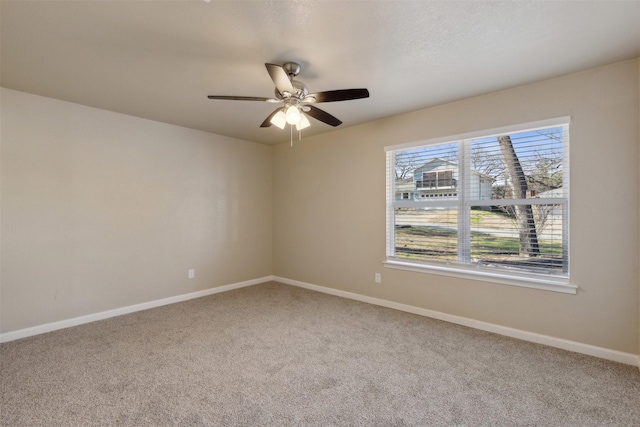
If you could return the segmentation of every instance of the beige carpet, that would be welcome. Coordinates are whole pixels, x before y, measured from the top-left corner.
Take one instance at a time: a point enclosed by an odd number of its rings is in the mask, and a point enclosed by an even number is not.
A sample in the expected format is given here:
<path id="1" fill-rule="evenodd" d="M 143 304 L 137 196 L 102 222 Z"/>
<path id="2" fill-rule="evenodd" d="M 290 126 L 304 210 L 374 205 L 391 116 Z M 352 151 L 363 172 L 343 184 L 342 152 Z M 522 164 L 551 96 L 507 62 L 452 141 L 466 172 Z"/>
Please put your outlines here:
<path id="1" fill-rule="evenodd" d="M 339 425 L 360 426 L 440 425 L 501 426 L 640 426 L 640 374 L 637 368 L 483 332 L 443 322 L 276 283 L 267 283 L 3 344 L 0 348 L 0 421 L 3 426 L 234 426 L 320 426 Z"/>

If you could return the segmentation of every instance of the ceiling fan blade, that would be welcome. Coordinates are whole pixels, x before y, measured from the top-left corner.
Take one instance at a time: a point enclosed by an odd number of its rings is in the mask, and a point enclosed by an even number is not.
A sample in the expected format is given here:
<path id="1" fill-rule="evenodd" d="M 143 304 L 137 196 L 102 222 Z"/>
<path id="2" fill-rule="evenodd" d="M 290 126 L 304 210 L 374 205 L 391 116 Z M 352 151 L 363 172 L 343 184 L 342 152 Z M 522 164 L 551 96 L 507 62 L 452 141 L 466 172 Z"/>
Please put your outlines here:
<path id="1" fill-rule="evenodd" d="M 309 105 L 309 111 L 306 112 L 306 114 L 318 120 L 335 127 L 343 123 L 338 119 L 330 114 L 316 107 Z"/>
<path id="2" fill-rule="evenodd" d="M 286 92 L 291 95 L 295 93 L 295 90 L 286 72 L 282 66 L 274 64 L 266 63 L 265 62 L 265 66 L 278 91 L 283 94 Z"/>
<path id="3" fill-rule="evenodd" d="M 369 98 L 369 91 L 365 88 L 360 88 L 358 89 L 350 89 L 326 91 L 322 92 L 314 93 L 307 95 L 303 101 L 305 102 L 313 102 L 317 103 L 324 102 L 332 102 L 349 100 L 365 98 Z M 307 97 L 309 100 L 307 101 Z"/>
<path id="4" fill-rule="evenodd" d="M 277 113 L 283 109 L 284 108 L 278 108 L 272 112 L 263 122 L 260 126 L 261 127 L 269 127 L 272 125 L 271 120 Z"/>
<path id="5" fill-rule="evenodd" d="M 272 103 L 276 102 L 280 102 L 279 100 L 272 98 L 257 97 L 241 96 L 224 96 L 212 95 L 208 95 L 208 99 L 230 100 L 253 101 L 271 102 Z"/>

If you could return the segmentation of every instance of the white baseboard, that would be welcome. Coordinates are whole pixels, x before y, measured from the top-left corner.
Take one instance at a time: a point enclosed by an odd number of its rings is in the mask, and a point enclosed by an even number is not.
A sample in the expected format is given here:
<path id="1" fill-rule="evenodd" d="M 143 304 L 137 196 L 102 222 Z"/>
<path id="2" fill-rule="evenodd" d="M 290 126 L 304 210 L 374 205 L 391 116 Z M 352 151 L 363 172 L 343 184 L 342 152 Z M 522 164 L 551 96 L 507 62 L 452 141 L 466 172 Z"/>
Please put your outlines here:
<path id="1" fill-rule="evenodd" d="M 7 342 L 40 334 L 109 318 L 166 305 L 272 281 L 308 289 L 320 292 L 376 305 L 453 323 L 510 337 L 597 357 L 613 361 L 640 367 L 640 357 L 637 355 L 530 332 L 431 310 L 349 292 L 276 276 L 266 276 L 261 278 L 236 283 L 125 307 L 18 330 L 0 334 L 0 343 Z"/>
<path id="2" fill-rule="evenodd" d="M 273 280 L 273 275 L 260 278 L 236 283 L 180 295 L 106 311 L 45 324 L 0 334 L 0 343 L 7 342 L 40 334 L 96 321 L 144 310 L 175 303 L 241 288 L 246 287 Z"/>
<path id="3" fill-rule="evenodd" d="M 358 294 L 275 276 L 272 280 L 286 284 L 304 288 L 324 293 L 381 306 L 453 323 L 514 338 L 558 348 L 630 365 L 640 367 L 640 356 L 577 342 L 530 332 L 440 312 Z"/>

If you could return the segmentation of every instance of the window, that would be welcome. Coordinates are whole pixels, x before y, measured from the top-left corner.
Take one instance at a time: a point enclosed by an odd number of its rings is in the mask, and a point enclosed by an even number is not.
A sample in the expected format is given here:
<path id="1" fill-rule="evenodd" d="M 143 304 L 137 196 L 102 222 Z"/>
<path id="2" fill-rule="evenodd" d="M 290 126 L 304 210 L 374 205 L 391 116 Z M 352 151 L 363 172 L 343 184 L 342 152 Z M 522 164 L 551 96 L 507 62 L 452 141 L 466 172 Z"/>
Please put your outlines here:
<path id="1" fill-rule="evenodd" d="M 575 287 L 569 284 L 569 246 L 568 242 L 569 218 L 569 132 L 568 117 L 548 121 L 387 148 L 387 266 L 422 271 L 426 269 L 443 274 L 462 275 L 504 283 L 575 293 Z M 411 185 L 416 197 L 410 200 L 395 198 L 396 185 Z"/>
<path id="2" fill-rule="evenodd" d="M 453 187 L 457 184 L 453 178 L 453 170 L 441 170 L 443 171 L 422 172 L 422 181 L 416 181 L 416 188 L 448 188 Z"/>

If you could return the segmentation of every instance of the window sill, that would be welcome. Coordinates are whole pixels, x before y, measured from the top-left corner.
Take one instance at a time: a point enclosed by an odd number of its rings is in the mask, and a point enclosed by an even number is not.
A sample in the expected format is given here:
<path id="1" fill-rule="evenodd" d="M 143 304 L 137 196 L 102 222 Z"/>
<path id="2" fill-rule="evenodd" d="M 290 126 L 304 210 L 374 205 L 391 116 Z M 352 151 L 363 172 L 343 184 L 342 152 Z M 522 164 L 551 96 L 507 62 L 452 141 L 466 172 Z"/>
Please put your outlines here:
<path id="1" fill-rule="evenodd" d="M 511 275 L 497 273 L 477 270 L 472 268 L 467 269 L 447 266 L 430 265 L 403 260 L 389 259 L 384 262 L 384 267 L 389 268 L 416 272 L 441 275 L 507 285 L 511 286 L 515 286 L 572 294 L 576 294 L 578 287 L 569 283 L 567 279 L 553 279 L 538 277 Z"/>

